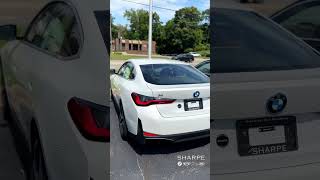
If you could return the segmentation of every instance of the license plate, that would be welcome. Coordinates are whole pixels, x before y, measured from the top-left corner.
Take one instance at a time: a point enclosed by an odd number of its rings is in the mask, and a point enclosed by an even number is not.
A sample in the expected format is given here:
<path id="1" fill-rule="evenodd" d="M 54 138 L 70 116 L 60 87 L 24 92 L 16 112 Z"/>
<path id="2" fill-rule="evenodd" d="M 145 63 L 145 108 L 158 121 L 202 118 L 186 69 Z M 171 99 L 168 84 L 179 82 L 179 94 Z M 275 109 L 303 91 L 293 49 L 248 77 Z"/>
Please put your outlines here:
<path id="1" fill-rule="evenodd" d="M 191 99 L 187 100 L 184 100 L 184 107 L 185 111 L 189 111 L 203 109 L 203 104 L 202 99 Z"/>
<path id="2" fill-rule="evenodd" d="M 237 121 L 236 126 L 237 130 L 238 152 L 240 156 L 244 156 L 259 155 L 277 153 L 293 151 L 298 150 L 297 133 L 296 122 L 296 118 L 292 116 L 288 116 L 286 117 L 271 117 L 255 119 L 241 120 Z"/>

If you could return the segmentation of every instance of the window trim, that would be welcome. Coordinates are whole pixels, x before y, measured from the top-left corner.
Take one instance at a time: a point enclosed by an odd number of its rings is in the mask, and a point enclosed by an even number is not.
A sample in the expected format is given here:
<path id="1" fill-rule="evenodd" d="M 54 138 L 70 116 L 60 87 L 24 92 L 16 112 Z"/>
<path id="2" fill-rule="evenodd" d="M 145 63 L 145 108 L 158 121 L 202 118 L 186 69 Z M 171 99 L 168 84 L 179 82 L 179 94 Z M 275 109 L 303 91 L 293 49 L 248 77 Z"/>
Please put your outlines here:
<path id="1" fill-rule="evenodd" d="M 80 58 L 81 54 L 83 50 L 84 42 L 84 34 L 83 27 L 81 21 L 81 19 L 77 10 L 73 5 L 71 2 L 61 1 L 62 0 L 58 0 L 49 3 L 44 6 L 41 10 L 33 19 L 29 25 L 21 42 L 41 52 L 56 58 L 60 60 L 65 61 L 74 60 Z M 52 6 L 56 5 L 57 4 L 63 4 L 71 9 L 74 15 L 78 25 L 80 34 L 80 45 L 77 54 L 70 56 L 68 56 L 66 57 L 59 54 L 53 53 L 42 48 L 38 47 L 27 40 L 27 36 L 31 30 L 31 29 L 40 15 L 42 15 L 46 10 Z"/>
<path id="2" fill-rule="evenodd" d="M 122 77 L 122 75 L 120 75 L 120 71 L 123 67 L 127 65 L 128 62 L 124 62 L 126 63 L 122 64 L 117 73 L 118 76 Z"/>
<path id="3" fill-rule="evenodd" d="M 210 65 L 210 61 L 203 61 L 203 62 L 195 66 L 195 68 L 199 70 L 199 68 L 203 67 L 204 65 L 209 64 L 209 68 L 211 64 Z"/>

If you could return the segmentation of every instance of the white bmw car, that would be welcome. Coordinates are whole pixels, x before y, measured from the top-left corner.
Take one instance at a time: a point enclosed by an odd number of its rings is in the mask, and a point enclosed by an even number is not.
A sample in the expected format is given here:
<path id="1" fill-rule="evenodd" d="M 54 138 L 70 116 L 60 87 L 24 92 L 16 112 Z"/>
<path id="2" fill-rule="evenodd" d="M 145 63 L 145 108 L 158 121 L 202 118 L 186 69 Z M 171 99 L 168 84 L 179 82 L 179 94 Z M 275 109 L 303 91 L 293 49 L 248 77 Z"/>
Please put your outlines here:
<path id="1" fill-rule="evenodd" d="M 143 144 L 148 140 L 166 140 L 172 142 L 178 142 L 200 138 L 209 137 L 210 120 L 210 89 L 209 78 L 204 74 L 188 64 L 176 61 L 168 60 L 145 59 L 141 60 L 130 60 L 122 65 L 118 72 L 111 76 L 111 81 L 112 95 L 115 105 L 119 111 L 119 125 L 121 136 L 125 141 L 131 134 L 139 142 Z"/>
<path id="2" fill-rule="evenodd" d="M 213 84 L 211 91 L 212 102 L 211 145 L 211 172 L 214 180 L 240 180 L 245 179 L 276 180 L 320 179 L 320 145 L 318 141 L 320 137 L 320 100 L 319 96 L 320 88 L 320 54 L 314 49 L 274 22 L 253 12 L 233 9 L 213 8 L 211 12 L 214 38 L 212 48 L 214 63 L 211 63 L 211 80 Z"/>
<path id="3" fill-rule="evenodd" d="M 19 139 L 25 146 L 27 159 L 30 160 L 28 175 L 31 180 L 105 180 L 109 178 L 109 105 L 106 97 L 108 86 L 106 76 L 108 64 L 109 33 L 109 5 L 106 0 L 83 1 L 73 0 L 49 1 L 32 21 L 24 37 L 19 40 L 8 42 L 1 52 L 1 60 L 7 101 L 15 130 L 19 132 Z"/>

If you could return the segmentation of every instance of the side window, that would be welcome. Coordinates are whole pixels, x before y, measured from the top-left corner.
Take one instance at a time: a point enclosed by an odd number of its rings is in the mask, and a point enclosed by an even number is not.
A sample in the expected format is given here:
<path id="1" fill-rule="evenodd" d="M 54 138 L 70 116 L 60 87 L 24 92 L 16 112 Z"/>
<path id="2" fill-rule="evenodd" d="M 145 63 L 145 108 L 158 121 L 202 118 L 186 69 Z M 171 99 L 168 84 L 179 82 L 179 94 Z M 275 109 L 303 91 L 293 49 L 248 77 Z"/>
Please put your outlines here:
<path id="1" fill-rule="evenodd" d="M 134 72 L 134 68 L 133 64 L 129 63 L 128 63 L 126 67 L 124 69 L 123 76 L 124 78 L 129 80 L 130 79 L 134 79 L 134 74 L 133 76 Z"/>
<path id="2" fill-rule="evenodd" d="M 79 50 L 81 41 L 81 37 L 80 28 L 72 9 L 68 5 L 61 3 L 57 3 L 53 9 L 52 7 L 51 13 L 53 17 L 48 24 L 46 29 L 43 34 L 43 40 L 40 47 L 52 53 L 57 54 L 64 57 L 68 57 L 77 54 Z"/>
<path id="3" fill-rule="evenodd" d="M 29 29 L 28 33 L 26 35 L 26 41 L 33 44 L 38 47 L 40 47 L 41 43 L 43 42 L 43 38 L 42 36 L 48 24 L 51 20 L 53 17 L 50 11 L 50 8 L 47 8 L 40 14 L 38 16 L 33 22 L 30 26 Z"/>
<path id="4" fill-rule="evenodd" d="M 210 63 L 206 63 L 202 64 L 199 68 L 198 66 L 198 70 L 199 70 L 204 73 L 210 73 Z"/>
<path id="5" fill-rule="evenodd" d="M 296 35 L 302 38 L 320 38 L 320 5 L 319 3 L 317 4 L 310 4 L 299 7 L 297 7 L 287 14 L 287 18 L 284 19 L 279 23 L 287 29 L 292 32 Z"/>
<path id="6" fill-rule="evenodd" d="M 121 76 L 123 76 L 124 72 L 125 69 L 128 63 L 126 63 L 122 65 L 119 70 L 117 74 Z"/>

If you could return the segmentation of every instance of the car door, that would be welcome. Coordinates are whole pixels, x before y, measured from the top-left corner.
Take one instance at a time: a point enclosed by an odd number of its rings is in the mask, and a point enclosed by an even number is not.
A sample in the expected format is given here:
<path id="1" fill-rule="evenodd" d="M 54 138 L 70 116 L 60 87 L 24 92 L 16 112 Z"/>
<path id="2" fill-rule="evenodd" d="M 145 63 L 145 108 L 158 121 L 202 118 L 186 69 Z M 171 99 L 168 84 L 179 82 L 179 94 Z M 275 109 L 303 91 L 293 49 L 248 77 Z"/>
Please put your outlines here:
<path id="1" fill-rule="evenodd" d="M 196 67 L 196 68 L 208 76 L 210 76 L 210 61 L 206 61 L 202 63 L 197 66 Z"/>
<path id="2" fill-rule="evenodd" d="M 95 82 L 91 70 L 94 62 L 88 63 L 89 58 L 93 58 L 83 47 L 87 45 L 84 41 L 85 39 L 84 29 L 81 22 L 85 19 L 80 19 L 78 11 L 74 4 L 59 1 L 48 4 L 47 8 L 42 11 L 50 17 L 45 25 L 45 29 L 41 34 L 39 38 L 35 38 L 36 43 L 40 39 L 39 43 L 34 44 L 32 38 L 25 43 L 37 52 L 32 55 L 32 64 L 31 77 L 33 89 L 32 94 L 34 103 L 36 107 L 34 114 L 44 154 L 48 172 L 50 175 L 50 179 L 84 179 L 88 174 L 88 162 L 87 155 L 85 150 L 86 146 L 82 143 L 82 137 L 76 135 L 77 132 L 68 111 L 68 102 L 73 97 L 89 100 L 91 102 L 97 102 L 89 99 L 90 94 L 95 94 L 89 88 L 88 82 Z M 97 73 L 101 72 L 99 68 L 97 66 Z M 77 173 L 71 169 L 78 169 Z"/>
<path id="3" fill-rule="evenodd" d="M 32 101 L 32 81 L 33 63 L 34 57 L 38 55 L 39 51 L 33 47 L 39 47 L 42 42 L 42 38 L 41 37 L 46 28 L 46 25 L 50 19 L 50 17 L 47 11 L 43 11 L 36 17 L 30 25 L 26 34 L 23 40 L 19 41 L 12 52 L 7 56 L 7 61 L 4 61 L 5 76 L 5 80 L 7 88 L 6 89 L 10 106 L 13 113 L 14 118 L 27 139 L 30 139 L 29 134 L 30 122 L 32 118 L 34 105 Z"/>
<path id="4" fill-rule="evenodd" d="M 116 76 L 115 74 L 112 80 L 112 89 L 114 97 L 116 101 L 116 102 L 118 106 L 121 98 L 120 90 L 122 87 L 121 88 L 122 84 L 122 81 L 121 83 L 122 79 L 120 77 L 124 76 L 123 75 L 124 70 L 127 65 L 127 63 L 124 63 L 120 68 L 117 73 Z"/>
<path id="5" fill-rule="evenodd" d="M 182 56 L 181 61 L 187 61 L 187 57 L 188 58 L 186 54 L 185 54 L 183 55 Z"/>
<path id="6" fill-rule="evenodd" d="M 139 88 L 139 83 L 138 85 L 136 81 L 135 83 L 135 76 L 136 72 L 133 63 L 129 62 L 127 62 L 123 67 L 120 75 L 118 80 L 119 84 L 119 92 L 121 95 L 121 101 L 125 115 L 128 128 L 131 132 L 136 128 L 136 122 L 138 118 L 135 111 L 134 103 L 132 103 L 132 99 L 131 94 L 136 90 L 134 89 Z"/>
<path id="7" fill-rule="evenodd" d="M 320 50 L 320 1 L 307 1 L 298 3 L 287 8 L 272 16 L 271 18 L 285 28 L 290 31 L 297 36 L 301 38 L 315 49 Z"/>

